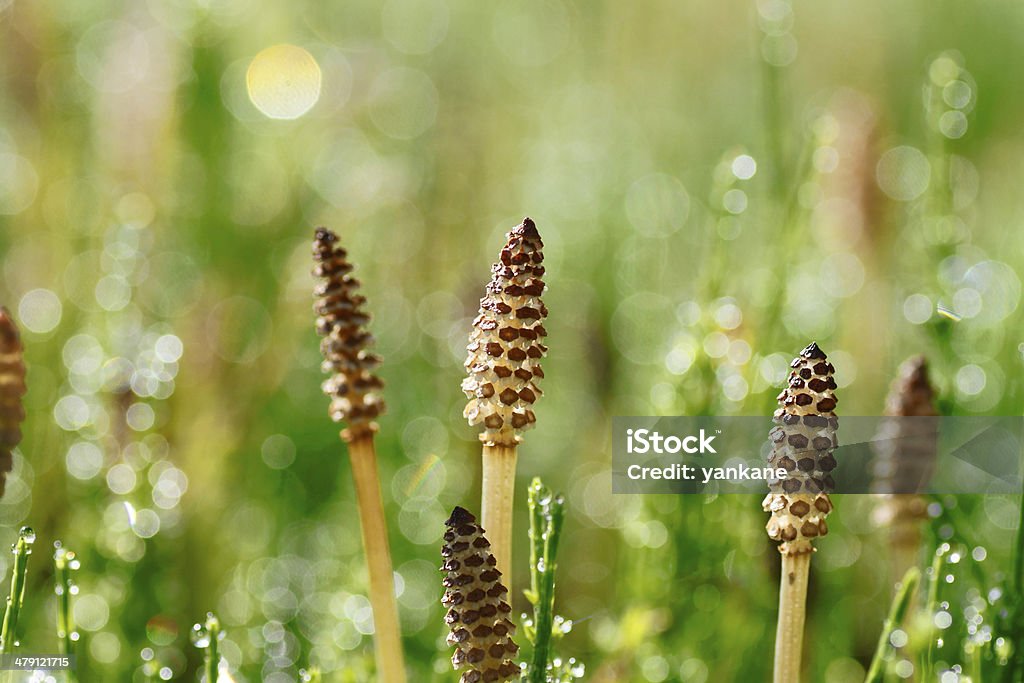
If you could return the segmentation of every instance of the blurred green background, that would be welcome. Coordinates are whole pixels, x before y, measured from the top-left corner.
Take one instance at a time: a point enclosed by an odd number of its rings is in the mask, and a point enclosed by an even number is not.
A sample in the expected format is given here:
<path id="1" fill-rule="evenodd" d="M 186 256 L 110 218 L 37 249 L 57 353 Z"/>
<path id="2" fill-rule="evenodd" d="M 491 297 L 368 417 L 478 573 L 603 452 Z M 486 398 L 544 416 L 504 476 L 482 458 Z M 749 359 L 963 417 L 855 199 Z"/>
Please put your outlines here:
<path id="1" fill-rule="evenodd" d="M 315 662 L 334 680 L 370 680 L 372 624 L 346 452 L 326 414 L 311 307 L 310 238 L 316 224 L 338 230 L 364 283 L 388 387 L 378 446 L 412 680 L 453 680 L 444 643 L 437 554 L 444 517 L 454 504 L 478 507 L 479 443 L 461 415 L 465 337 L 505 231 L 529 214 L 547 242 L 550 349 L 537 425 L 521 446 L 515 610 L 526 608 L 526 483 L 537 474 L 568 499 L 556 608 L 577 624 L 559 650 L 586 663 L 590 681 L 765 681 L 771 669 L 778 563 L 756 498 L 613 497 L 610 492 L 610 416 L 620 414 L 769 414 L 791 357 L 815 338 L 837 366 L 841 415 L 877 414 L 897 364 L 916 352 L 929 354 L 945 413 L 1021 414 L 1020 268 L 1024 260 L 1019 182 L 1024 8 L 1012 2 L 589 2 L 582 0 L 494 3 L 442 0 L 258 3 L 253 0 L 153 0 L 138 2 L 0 0 L 0 296 L 24 329 L 30 388 L 25 438 L 0 513 L 4 545 L 28 522 L 40 534 L 28 574 L 23 651 L 55 652 L 51 543 L 59 538 L 81 557 L 76 604 L 85 681 L 195 680 L 200 653 L 187 643 L 190 625 L 215 609 L 229 633 L 222 649 L 236 681 L 290 681 Z M 808 681 L 861 681 L 891 594 L 884 537 L 871 526 L 869 497 L 842 497 L 813 565 L 807 640 Z M 1003 581 L 1019 507 L 1013 499 L 960 497 L 933 505 L 929 544 L 947 540 L 965 558 L 944 589 L 954 620 L 941 659 L 952 667 L 991 622 L 961 611 Z"/>

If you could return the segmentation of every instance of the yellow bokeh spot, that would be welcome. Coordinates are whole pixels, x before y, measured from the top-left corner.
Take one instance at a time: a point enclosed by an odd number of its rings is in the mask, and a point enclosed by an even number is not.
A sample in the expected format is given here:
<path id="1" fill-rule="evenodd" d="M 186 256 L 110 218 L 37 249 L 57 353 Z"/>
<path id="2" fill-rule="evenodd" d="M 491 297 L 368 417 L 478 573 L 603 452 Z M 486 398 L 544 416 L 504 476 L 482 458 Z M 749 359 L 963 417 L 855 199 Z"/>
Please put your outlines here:
<path id="1" fill-rule="evenodd" d="M 287 44 L 279 44 L 264 49 L 253 58 L 247 70 L 246 79 L 249 98 L 260 112 L 272 119 L 296 119 L 309 111 L 319 99 L 321 87 L 321 70 L 315 58 L 303 48 Z"/>

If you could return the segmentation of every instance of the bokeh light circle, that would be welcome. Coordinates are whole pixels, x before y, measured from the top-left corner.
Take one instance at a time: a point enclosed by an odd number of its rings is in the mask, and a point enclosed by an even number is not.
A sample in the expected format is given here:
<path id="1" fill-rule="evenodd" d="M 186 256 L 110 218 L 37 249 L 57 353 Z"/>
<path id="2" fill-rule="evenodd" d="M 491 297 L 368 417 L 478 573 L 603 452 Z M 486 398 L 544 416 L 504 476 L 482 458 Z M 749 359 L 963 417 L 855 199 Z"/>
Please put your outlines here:
<path id="1" fill-rule="evenodd" d="M 437 115 L 439 103 L 439 95 L 436 87 L 429 75 L 420 70 L 406 67 L 397 67 L 381 73 L 375 80 L 371 88 L 370 99 L 370 114 L 373 121 L 380 130 L 390 137 L 402 140 L 409 140 L 417 137 L 434 125 Z"/>
<path id="2" fill-rule="evenodd" d="M 922 195 L 928 188 L 931 177 L 931 168 L 927 157 L 918 149 L 908 146 L 897 146 L 885 152 L 879 160 L 876 171 L 876 178 L 879 186 L 890 198 L 901 201 L 910 201 Z"/>
<path id="3" fill-rule="evenodd" d="M 316 104 L 320 97 L 322 76 L 319 64 L 307 50 L 291 44 L 279 44 L 267 48 L 258 53 L 250 63 L 246 73 L 246 82 L 249 98 L 257 109 L 269 118 L 286 120 L 297 119 L 306 113 Z"/>

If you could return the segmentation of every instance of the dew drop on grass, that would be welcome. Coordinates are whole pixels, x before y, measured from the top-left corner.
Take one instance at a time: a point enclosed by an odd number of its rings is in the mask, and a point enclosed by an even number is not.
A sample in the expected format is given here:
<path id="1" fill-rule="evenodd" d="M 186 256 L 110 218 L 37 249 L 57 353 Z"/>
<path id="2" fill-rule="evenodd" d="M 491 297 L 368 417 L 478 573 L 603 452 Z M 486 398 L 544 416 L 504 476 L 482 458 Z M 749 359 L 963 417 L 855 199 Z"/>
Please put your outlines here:
<path id="1" fill-rule="evenodd" d="M 895 648 L 901 648 L 905 646 L 909 640 L 909 638 L 906 632 L 900 629 L 892 630 L 889 640 L 891 645 Z"/>
<path id="2" fill-rule="evenodd" d="M 32 528 L 28 526 L 23 526 L 19 532 L 19 536 L 21 540 L 28 544 L 34 543 L 36 539 L 36 534 Z"/>
<path id="3" fill-rule="evenodd" d="M 204 628 L 202 624 L 195 623 L 190 634 L 190 640 L 195 647 L 202 649 L 209 647 L 210 641 L 209 632 Z"/>

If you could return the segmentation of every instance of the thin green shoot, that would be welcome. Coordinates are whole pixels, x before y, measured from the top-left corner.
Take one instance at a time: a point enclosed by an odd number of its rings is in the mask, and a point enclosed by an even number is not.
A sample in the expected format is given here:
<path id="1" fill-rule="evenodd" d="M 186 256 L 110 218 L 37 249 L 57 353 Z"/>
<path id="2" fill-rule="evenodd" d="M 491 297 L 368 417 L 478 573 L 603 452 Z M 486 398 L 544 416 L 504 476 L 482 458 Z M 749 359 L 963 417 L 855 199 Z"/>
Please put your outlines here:
<path id="1" fill-rule="evenodd" d="M 12 653 L 19 644 L 17 637 L 17 628 L 20 614 L 23 609 L 28 559 L 36 538 L 35 532 L 28 526 L 21 528 L 17 541 L 12 547 L 12 551 L 15 557 L 12 575 L 10 592 L 0 634 L 0 653 Z"/>
<path id="2" fill-rule="evenodd" d="M 207 618 L 203 624 L 198 623 L 194 624 L 191 635 L 193 645 L 200 649 L 204 650 L 204 679 L 206 683 L 217 683 L 219 675 L 220 656 L 219 651 L 219 642 L 225 635 L 216 616 L 212 612 L 207 614 Z"/>
<path id="3" fill-rule="evenodd" d="M 77 586 L 73 583 L 72 573 L 78 569 L 80 564 L 74 552 L 63 547 L 60 541 L 56 541 L 54 557 L 55 575 L 55 592 L 57 596 L 57 631 L 59 654 L 69 656 L 74 654 L 75 646 L 79 636 L 74 627 L 71 599 L 73 595 L 77 594 Z M 74 670 L 69 670 L 68 679 L 72 683 L 77 679 Z"/>
<path id="4" fill-rule="evenodd" d="M 920 569 L 913 567 L 906 572 L 901 581 L 899 590 L 891 604 L 888 616 L 883 626 L 869 670 L 864 683 L 881 683 L 884 679 L 886 666 L 895 650 L 891 641 L 892 634 L 903 622 L 907 611 L 919 584 L 921 576 Z"/>
<path id="5" fill-rule="evenodd" d="M 530 534 L 531 542 L 531 589 L 527 595 L 534 607 L 532 635 L 534 650 L 528 679 L 530 683 L 546 683 L 551 657 L 552 628 L 555 621 L 554 610 L 554 594 L 557 551 L 564 519 L 564 498 L 560 495 L 555 495 L 536 477 L 529 488 L 529 506 L 531 518 Z"/>

